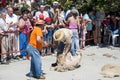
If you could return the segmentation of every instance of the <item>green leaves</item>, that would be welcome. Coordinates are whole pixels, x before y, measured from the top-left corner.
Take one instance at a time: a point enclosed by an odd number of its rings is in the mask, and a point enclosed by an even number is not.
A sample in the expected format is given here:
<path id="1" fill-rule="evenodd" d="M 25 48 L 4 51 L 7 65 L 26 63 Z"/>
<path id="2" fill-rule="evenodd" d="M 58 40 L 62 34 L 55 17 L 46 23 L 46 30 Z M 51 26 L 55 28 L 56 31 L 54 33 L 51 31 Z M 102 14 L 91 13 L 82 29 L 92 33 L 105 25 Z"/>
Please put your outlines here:
<path id="1" fill-rule="evenodd" d="M 112 12 L 116 11 L 120 11 L 120 1 L 118 0 L 57 0 L 61 5 L 64 9 L 65 10 L 69 9 L 71 4 L 73 3 L 76 4 L 76 8 L 81 12 L 85 12 L 91 9 L 94 10 L 101 10 L 102 9 L 106 11 L 114 11 Z M 46 2 L 52 4 L 53 1 L 57 1 L 55 0 L 45 0 Z"/>

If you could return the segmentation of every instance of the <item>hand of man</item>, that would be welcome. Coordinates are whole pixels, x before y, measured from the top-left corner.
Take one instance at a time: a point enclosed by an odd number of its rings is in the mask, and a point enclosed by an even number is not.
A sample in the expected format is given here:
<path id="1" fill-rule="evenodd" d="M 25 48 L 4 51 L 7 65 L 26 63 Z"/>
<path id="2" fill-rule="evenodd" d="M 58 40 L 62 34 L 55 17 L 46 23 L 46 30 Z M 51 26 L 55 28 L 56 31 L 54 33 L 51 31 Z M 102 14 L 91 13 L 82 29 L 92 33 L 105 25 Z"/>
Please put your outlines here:
<path id="1" fill-rule="evenodd" d="M 46 48 L 48 45 L 48 44 L 45 40 L 44 45 Z"/>

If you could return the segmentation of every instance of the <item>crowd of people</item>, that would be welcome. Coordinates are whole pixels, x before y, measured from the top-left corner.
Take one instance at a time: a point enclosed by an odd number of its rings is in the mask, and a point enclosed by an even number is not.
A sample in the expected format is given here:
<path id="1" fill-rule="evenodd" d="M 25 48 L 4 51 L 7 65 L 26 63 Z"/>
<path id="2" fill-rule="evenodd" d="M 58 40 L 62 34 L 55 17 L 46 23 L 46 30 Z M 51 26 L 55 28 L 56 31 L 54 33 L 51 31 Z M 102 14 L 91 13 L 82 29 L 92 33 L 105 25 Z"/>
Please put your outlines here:
<path id="1" fill-rule="evenodd" d="M 70 52 L 72 56 L 76 56 L 80 51 L 80 49 L 85 49 L 86 44 L 86 40 L 89 39 L 93 38 L 93 44 L 98 46 L 105 45 L 110 45 L 111 40 L 110 39 L 111 35 L 118 34 L 118 36 L 115 43 L 112 41 L 113 44 L 119 44 L 116 46 L 120 46 L 120 12 L 113 12 L 105 13 L 104 9 L 99 9 L 101 10 L 94 12 L 96 11 L 91 10 L 84 13 L 80 12 L 76 9 L 75 5 L 71 5 L 70 9 L 66 11 L 65 12 L 56 0 L 52 5 L 44 4 L 40 4 L 37 10 L 31 10 L 21 9 L 21 15 L 16 15 L 14 12 L 14 7 L 10 6 L 5 7 L 0 4 L 0 28 L 1 48 L 1 55 L 0 53 L 1 59 L 1 63 L 9 63 L 11 58 L 15 59 L 19 57 L 25 59 L 26 59 L 26 55 L 31 57 L 31 66 L 30 71 L 26 76 L 38 78 L 45 78 L 42 71 L 41 66 L 41 60 L 40 56 L 43 55 L 48 55 L 57 51 L 57 55 L 63 54 L 65 55 L 69 52 Z M 56 62 L 52 64 L 53 67 L 58 65 L 57 64 L 57 59 Z M 20 54 L 18 54 L 18 51 L 20 51 Z"/>

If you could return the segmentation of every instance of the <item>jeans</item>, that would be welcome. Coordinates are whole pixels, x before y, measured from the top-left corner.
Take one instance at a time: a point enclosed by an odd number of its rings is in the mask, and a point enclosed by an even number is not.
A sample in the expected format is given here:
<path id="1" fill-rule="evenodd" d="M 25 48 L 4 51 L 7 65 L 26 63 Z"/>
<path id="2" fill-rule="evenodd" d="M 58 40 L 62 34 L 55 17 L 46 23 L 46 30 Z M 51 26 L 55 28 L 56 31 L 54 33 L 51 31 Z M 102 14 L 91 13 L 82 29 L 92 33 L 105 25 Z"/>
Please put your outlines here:
<path id="1" fill-rule="evenodd" d="M 75 46 L 74 47 L 75 40 L 74 42 L 75 38 L 73 36 L 72 39 L 70 51 L 72 56 L 75 56 L 76 55 Z M 65 45 L 63 42 L 60 42 L 58 48 L 57 56 L 58 56 L 62 54 L 63 54 L 64 49 Z"/>
<path id="2" fill-rule="evenodd" d="M 71 49 L 70 51 L 72 56 L 75 56 L 76 55 L 75 46 L 75 36 L 72 36 Z"/>
<path id="3" fill-rule="evenodd" d="M 71 37 L 75 39 L 72 40 L 72 46 L 73 46 L 75 47 L 73 48 L 77 48 L 75 49 L 79 51 L 80 50 L 79 39 L 78 30 L 76 29 L 71 29 L 73 33 L 73 37 Z M 74 45 L 75 45 L 76 46 L 74 46 Z"/>
<path id="4" fill-rule="evenodd" d="M 63 42 L 60 42 L 58 46 L 57 56 L 61 55 L 61 53 L 62 55 L 64 50 L 65 44 Z"/>
<path id="5" fill-rule="evenodd" d="M 38 77 L 42 75 L 42 71 L 41 67 L 42 65 L 40 53 L 37 49 L 30 45 L 28 45 L 27 48 L 27 52 L 30 54 L 31 58 L 31 62 L 29 75 L 35 76 Z"/>
<path id="6" fill-rule="evenodd" d="M 19 38 L 20 36 L 19 40 L 20 38 L 20 50 L 26 50 L 26 48 L 28 44 L 27 34 L 25 34 L 21 32 L 20 33 Z M 21 56 L 26 56 L 27 54 L 27 52 L 26 51 L 22 51 L 21 53 L 20 51 Z"/>

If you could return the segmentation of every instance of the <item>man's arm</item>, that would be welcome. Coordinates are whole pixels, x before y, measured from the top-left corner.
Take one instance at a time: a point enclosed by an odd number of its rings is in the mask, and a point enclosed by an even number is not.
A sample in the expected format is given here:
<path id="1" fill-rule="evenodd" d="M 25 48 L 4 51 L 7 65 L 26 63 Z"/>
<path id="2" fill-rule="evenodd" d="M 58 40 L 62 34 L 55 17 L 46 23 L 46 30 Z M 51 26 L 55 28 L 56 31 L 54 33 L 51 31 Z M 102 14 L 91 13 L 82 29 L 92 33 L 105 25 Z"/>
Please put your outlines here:
<path id="1" fill-rule="evenodd" d="M 67 54 L 70 50 L 71 44 L 69 44 L 71 43 L 67 44 L 63 52 L 65 54 L 63 55 L 67 55 Z"/>
<path id="2" fill-rule="evenodd" d="M 47 42 L 43 40 L 40 36 L 37 36 L 37 41 L 44 45 L 45 46 L 49 45 L 47 43 Z"/>
<path id="3" fill-rule="evenodd" d="M 63 51 L 66 56 L 69 51 L 70 51 L 71 47 L 71 41 L 72 33 L 71 35 L 70 33 L 68 38 L 67 36 L 65 41 L 66 45 L 64 51 Z"/>

